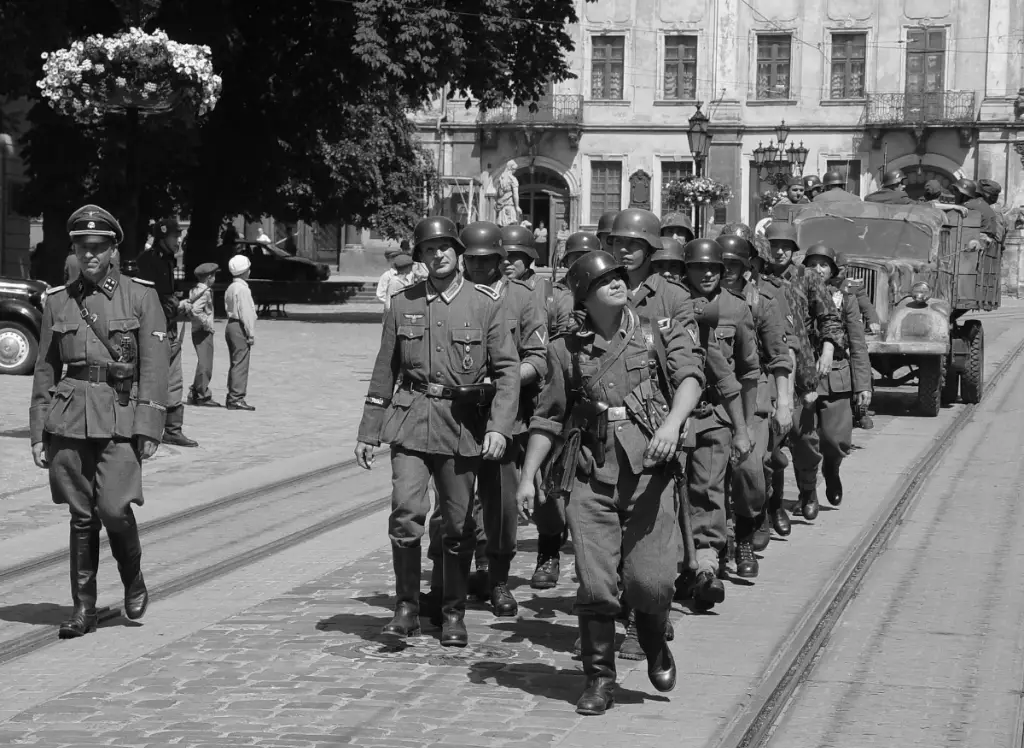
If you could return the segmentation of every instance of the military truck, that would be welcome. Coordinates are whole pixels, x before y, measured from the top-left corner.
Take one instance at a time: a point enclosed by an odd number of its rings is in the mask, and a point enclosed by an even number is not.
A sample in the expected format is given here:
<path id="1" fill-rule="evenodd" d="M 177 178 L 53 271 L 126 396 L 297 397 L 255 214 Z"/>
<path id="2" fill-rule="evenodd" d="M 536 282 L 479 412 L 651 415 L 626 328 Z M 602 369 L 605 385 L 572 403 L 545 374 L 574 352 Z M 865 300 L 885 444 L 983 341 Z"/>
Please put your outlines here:
<path id="1" fill-rule="evenodd" d="M 845 257 L 847 279 L 862 283 L 881 320 L 882 333 L 867 335 L 871 364 L 878 376 L 876 386 L 898 386 L 917 382 L 919 408 L 926 416 L 936 416 L 942 405 L 954 402 L 958 394 L 965 403 L 979 403 L 984 391 L 984 333 L 980 319 L 961 320 L 966 313 L 998 309 L 1001 297 L 1000 276 L 1001 247 L 980 231 L 981 215 L 958 206 L 894 205 L 854 202 L 777 206 L 773 211 L 773 221 L 791 221 L 796 227 L 800 247 L 823 241 Z"/>

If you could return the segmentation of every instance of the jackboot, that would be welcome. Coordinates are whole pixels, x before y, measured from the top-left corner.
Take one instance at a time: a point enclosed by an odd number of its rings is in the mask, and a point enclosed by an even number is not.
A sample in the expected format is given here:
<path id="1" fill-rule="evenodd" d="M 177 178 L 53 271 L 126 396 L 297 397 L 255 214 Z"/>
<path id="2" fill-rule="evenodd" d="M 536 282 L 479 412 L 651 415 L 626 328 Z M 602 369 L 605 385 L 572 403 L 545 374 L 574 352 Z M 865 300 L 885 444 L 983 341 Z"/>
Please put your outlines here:
<path id="1" fill-rule="evenodd" d="M 770 543 L 771 533 L 771 525 L 768 511 L 763 511 L 759 519 L 753 520 L 758 523 L 751 539 L 751 542 L 754 552 L 760 552 L 764 551 Z"/>
<path id="2" fill-rule="evenodd" d="M 645 652 L 648 664 L 648 674 L 651 684 L 660 692 L 672 691 L 676 684 L 677 669 L 665 635 L 669 622 L 669 611 L 654 614 L 636 612 L 636 625 L 640 644 Z"/>
<path id="3" fill-rule="evenodd" d="M 495 617 L 515 617 L 518 613 L 518 603 L 508 588 L 508 579 L 512 556 L 494 556 L 489 561 L 489 576 L 490 600 Z"/>
<path id="4" fill-rule="evenodd" d="M 577 701 L 576 712 L 583 715 L 602 715 L 614 705 L 615 680 L 616 675 L 614 649 L 615 621 L 612 616 L 579 616 L 579 623 L 583 667 L 586 678 L 585 690 Z"/>
<path id="5" fill-rule="evenodd" d="M 783 504 L 785 480 L 785 473 L 781 470 L 772 472 L 771 491 L 769 502 L 769 511 L 772 525 L 776 533 L 782 537 L 788 537 L 791 533 L 791 523 L 789 515 Z"/>
<path id="6" fill-rule="evenodd" d="M 73 605 L 73 611 L 69 619 L 59 626 L 59 639 L 67 639 L 80 637 L 95 629 L 97 621 L 96 609 L 97 589 L 96 577 L 98 568 L 100 535 L 99 528 L 82 531 L 72 530 L 70 537 L 70 576 Z"/>
<path id="7" fill-rule="evenodd" d="M 485 601 L 490 598 L 489 575 L 489 559 L 485 556 L 483 557 L 477 556 L 475 563 L 475 570 L 468 577 L 468 594 L 481 601 Z"/>
<path id="8" fill-rule="evenodd" d="M 826 489 L 826 497 L 830 504 L 834 506 L 838 506 L 842 503 L 843 497 L 843 486 L 840 476 L 839 465 L 825 460 L 822 465 L 822 471 L 825 481 Z"/>
<path id="9" fill-rule="evenodd" d="M 538 550 L 536 567 L 530 582 L 530 586 L 535 589 L 548 589 L 553 588 L 557 585 L 560 574 L 560 548 L 562 544 L 562 536 L 539 535 L 538 540 Z"/>
<path id="10" fill-rule="evenodd" d="M 723 582 L 719 579 L 715 571 L 707 568 L 701 568 L 696 572 L 691 595 L 701 608 L 709 609 L 715 605 L 724 601 L 725 597 L 725 590 Z"/>
<path id="11" fill-rule="evenodd" d="M 799 495 L 799 508 L 802 515 L 806 520 L 811 521 L 815 520 L 819 513 L 819 506 L 816 488 L 801 491 Z"/>
<path id="12" fill-rule="evenodd" d="M 443 566 L 441 560 L 435 560 L 432 567 L 429 593 L 420 595 L 420 615 L 427 617 L 432 626 L 440 627 L 443 619 L 442 611 L 443 601 Z"/>
<path id="13" fill-rule="evenodd" d="M 184 435 L 182 431 L 184 416 L 184 405 L 180 404 L 172 408 L 167 408 L 165 419 L 165 429 L 163 434 L 162 443 L 175 446 L 191 448 L 199 446 L 197 442 Z"/>
<path id="14" fill-rule="evenodd" d="M 129 510 L 125 529 L 112 533 L 108 531 L 111 552 L 117 562 L 119 574 L 124 587 L 124 614 L 130 620 L 138 620 L 145 614 L 149 601 L 148 591 L 145 584 L 141 568 L 142 549 L 136 520 L 133 513 Z"/>
<path id="15" fill-rule="evenodd" d="M 641 661 L 645 659 L 646 655 L 644 650 L 640 644 L 638 636 L 636 613 L 633 609 L 629 609 L 628 616 L 626 623 L 626 632 L 625 637 L 618 649 L 618 657 L 625 660 L 637 661 Z"/>
<path id="16" fill-rule="evenodd" d="M 393 562 L 396 579 L 396 596 L 397 600 L 394 617 L 383 628 L 382 634 L 402 638 L 418 636 L 422 633 L 419 621 L 419 594 L 421 559 L 421 548 L 419 543 L 410 547 L 392 546 Z"/>
<path id="17" fill-rule="evenodd" d="M 443 589 L 442 626 L 440 642 L 442 646 L 465 647 L 468 643 L 468 633 L 464 622 L 471 557 L 463 559 L 459 555 L 451 553 L 445 548 L 443 559 Z"/>

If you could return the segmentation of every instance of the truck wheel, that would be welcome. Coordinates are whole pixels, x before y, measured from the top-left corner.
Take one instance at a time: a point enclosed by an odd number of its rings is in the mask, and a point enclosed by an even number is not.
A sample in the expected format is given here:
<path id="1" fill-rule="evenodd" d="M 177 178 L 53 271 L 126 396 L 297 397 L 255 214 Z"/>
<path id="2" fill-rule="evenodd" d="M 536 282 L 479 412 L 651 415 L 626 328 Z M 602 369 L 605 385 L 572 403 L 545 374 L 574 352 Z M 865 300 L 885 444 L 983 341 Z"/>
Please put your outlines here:
<path id="1" fill-rule="evenodd" d="M 0 321 L 0 374 L 19 375 L 29 374 L 33 371 L 37 354 L 38 343 L 35 335 L 26 327 L 18 323 L 6 321 Z"/>
<path id="2" fill-rule="evenodd" d="M 944 406 L 951 405 L 957 401 L 960 385 L 960 375 L 951 367 L 951 354 L 946 356 L 945 367 L 946 374 L 942 390 L 941 403 Z"/>
<path id="3" fill-rule="evenodd" d="M 961 394 L 963 402 L 969 404 L 975 404 L 980 402 L 984 393 L 984 336 L 982 324 L 979 320 L 969 320 L 963 324 L 964 336 L 968 346 L 968 355 L 964 371 L 961 378 Z"/>
<path id="4" fill-rule="evenodd" d="M 922 361 L 918 368 L 918 404 L 922 414 L 928 417 L 934 417 L 939 414 L 941 407 L 941 399 L 945 377 L 946 361 L 945 356 L 934 356 Z"/>

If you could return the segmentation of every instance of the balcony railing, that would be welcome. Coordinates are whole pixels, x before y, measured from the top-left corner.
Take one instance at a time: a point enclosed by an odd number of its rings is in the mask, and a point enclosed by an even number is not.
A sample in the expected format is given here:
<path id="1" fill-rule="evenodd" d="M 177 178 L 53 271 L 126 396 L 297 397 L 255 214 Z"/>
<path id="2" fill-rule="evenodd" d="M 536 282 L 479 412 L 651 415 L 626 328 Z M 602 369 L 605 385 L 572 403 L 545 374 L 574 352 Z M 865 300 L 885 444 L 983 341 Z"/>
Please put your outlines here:
<path id="1" fill-rule="evenodd" d="M 483 113 L 479 117 L 479 122 L 483 124 L 499 125 L 504 124 L 567 125 L 578 125 L 582 123 L 583 96 L 579 95 L 565 94 L 542 96 L 536 103 L 536 112 L 531 111 L 529 105 L 517 106 L 511 102 Z"/>
<path id="2" fill-rule="evenodd" d="M 975 91 L 946 91 L 914 94 L 908 93 L 882 93 L 868 94 L 866 121 L 869 125 L 940 126 L 960 126 L 972 123 L 975 119 Z"/>

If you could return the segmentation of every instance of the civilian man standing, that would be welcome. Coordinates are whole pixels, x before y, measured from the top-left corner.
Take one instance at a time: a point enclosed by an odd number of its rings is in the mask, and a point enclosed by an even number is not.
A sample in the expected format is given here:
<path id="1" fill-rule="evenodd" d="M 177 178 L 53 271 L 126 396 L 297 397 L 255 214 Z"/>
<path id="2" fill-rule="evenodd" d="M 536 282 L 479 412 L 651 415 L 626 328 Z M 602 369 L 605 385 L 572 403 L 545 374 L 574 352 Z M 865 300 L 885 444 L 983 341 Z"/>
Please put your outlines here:
<path id="1" fill-rule="evenodd" d="M 250 352 L 255 340 L 256 310 L 247 281 L 249 277 L 251 264 L 248 258 L 242 255 L 235 255 L 229 262 L 228 267 L 233 279 L 225 294 L 225 307 L 228 318 L 225 337 L 230 356 L 230 362 L 226 408 L 230 410 L 254 411 L 256 409 L 245 401 L 249 370 Z"/>

